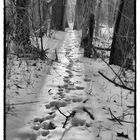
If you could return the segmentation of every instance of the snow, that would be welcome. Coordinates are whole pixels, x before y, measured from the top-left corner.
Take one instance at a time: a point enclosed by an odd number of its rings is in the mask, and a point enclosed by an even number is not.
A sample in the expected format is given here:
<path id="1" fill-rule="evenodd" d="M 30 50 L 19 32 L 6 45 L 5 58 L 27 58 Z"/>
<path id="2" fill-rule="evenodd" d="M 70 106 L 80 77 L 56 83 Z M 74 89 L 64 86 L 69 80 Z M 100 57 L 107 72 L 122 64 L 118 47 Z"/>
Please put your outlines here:
<path id="1" fill-rule="evenodd" d="M 101 26 L 100 24 L 100 28 L 99 31 L 100 29 L 99 33 L 100 31 L 100 36 L 105 39 L 109 40 L 110 36 L 111 38 L 113 34 L 113 27 L 111 28 L 108 27 L 108 25 L 102 24 Z"/>
<path id="2" fill-rule="evenodd" d="M 41 76 L 45 80 L 40 79 L 36 86 L 38 87 L 33 86 L 35 91 L 38 89 L 38 92 L 34 95 L 35 94 L 26 95 L 24 92 L 23 95 L 20 93 L 18 98 L 21 97 L 22 102 L 30 99 L 33 100 L 38 100 L 39 102 L 29 105 L 15 106 L 14 111 L 18 113 L 18 117 L 11 116 L 7 115 L 7 140 L 76 140 L 126 140 L 123 136 L 128 135 L 129 139 L 134 140 L 134 107 L 134 93 L 130 93 L 129 91 L 122 89 L 109 82 L 100 75 L 97 71 L 101 71 L 105 75 L 111 79 L 115 77 L 114 73 L 111 70 L 101 59 L 97 59 L 97 60 L 85 58 L 83 56 L 83 49 L 79 49 L 79 44 L 80 36 L 79 32 L 71 30 L 66 30 L 64 39 L 58 43 L 53 40 L 49 42 L 53 43 L 49 46 L 51 55 L 52 50 L 57 47 L 58 57 L 58 62 L 54 62 L 52 66 L 49 67 L 50 71 Z M 122 122 L 120 123 L 111 117 L 111 113 L 115 116 L 123 120 L 130 122 L 131 123 Z M 134 73 L 127 71 L 125 72 L 129 76 L 134 77 Z M 111 66 L 117 72 L 121 69 L 117 66 Z M 63 127 L 64 123 L 66 119 L 66 116 L 70 116 L 64 128 Z M 125 134 L 121 137 L 119 137 L 118 134 Z M 75 112 L 75 113 L 72 117 L 69 115 Z M 48 40 L 44 40 L 44 42 L 48 43 Z M 48 65 L 43 68 L 46 69 Z M 20 123 L 17 121 L 21 121 Z"/>

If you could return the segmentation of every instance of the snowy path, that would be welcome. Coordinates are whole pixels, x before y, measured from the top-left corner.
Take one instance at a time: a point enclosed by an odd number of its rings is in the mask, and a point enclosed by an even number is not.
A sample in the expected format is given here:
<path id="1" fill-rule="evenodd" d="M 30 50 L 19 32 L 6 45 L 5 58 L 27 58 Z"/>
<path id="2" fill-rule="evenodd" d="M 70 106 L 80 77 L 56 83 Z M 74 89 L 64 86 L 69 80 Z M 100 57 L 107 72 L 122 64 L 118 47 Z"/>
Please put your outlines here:
<path id="1" fill-rule="evenodd" d="M 28 117 L 26 122 L 30 122 L 23 127 L 24 128 L 19 129 L 16 135 L 18 140 L 27 140 L 25 139 L 34 140 L 68 140 L 113 140 L 114 131 L 112 127 L 114 123 L 107 119 L 109 115 L 107 108 L 109 104 L 104 100 L 107 95 L 103 93 L 105 88 L 100 80 L 103 78 L 99 77 L 98 70 L 99 70 L 98 66 L 91 67 L 92 63 L 83 58 L 82 49 L 81 51 L 79 47 L 78 34 L 74 31 L 68 31 L 64 41 L 58 52 L 58 62 L 54 62 L 54 63 L 49 75 L 47 76 L 43 87 L 39 97 L 37 98 L 40 102 L 33 106 L 32 105 L 33 110 Z M 70 118 L 64 128 L 62 128 L 66 119 L 62 113 L 66 115 L 70 115 L 74 110 L 76 112 L 74 116 Z M 56 108 L 56 104 L 59 107 L 60 111 Z M 105 66 L 99 66 L 101 68 Z"/>

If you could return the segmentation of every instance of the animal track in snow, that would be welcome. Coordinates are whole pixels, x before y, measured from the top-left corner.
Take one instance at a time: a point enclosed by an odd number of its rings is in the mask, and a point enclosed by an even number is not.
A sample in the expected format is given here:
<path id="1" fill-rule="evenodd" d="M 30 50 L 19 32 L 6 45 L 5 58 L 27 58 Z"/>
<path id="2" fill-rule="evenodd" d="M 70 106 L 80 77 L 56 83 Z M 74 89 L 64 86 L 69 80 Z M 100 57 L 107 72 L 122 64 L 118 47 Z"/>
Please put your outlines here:
<path id="1" fill-rule="evenodd" d="M 44 106 L 48 109 L 49 109 L 53 107 L 55 108 L 56 104 L 58 107 L 63 107 L 67 106 L 68 103 L 63 101 L 53 101 L 48 104 Z"/>
<path id="2" fill-rule="evenodd" d="M 80 102 L 84 99 L 81 98 L 78 98 L 76 97 L 72 99 L 72 102 Z"/>
<path id="3" fill-rule="evenodd" d="M 41 124 L 41 128 L 47 130 L 51 130 L 56 128 L 57 126 L 51 121 L 49 122 L 44 122 Z"/>
<path id="4" fill-rule="evenodd" d="M 71 125 L 76 127 L 79 126 L 84 126 L 86 124 L 86 120 L 81 119 L 74 117 L 73 119 L 72 117 Z"/>

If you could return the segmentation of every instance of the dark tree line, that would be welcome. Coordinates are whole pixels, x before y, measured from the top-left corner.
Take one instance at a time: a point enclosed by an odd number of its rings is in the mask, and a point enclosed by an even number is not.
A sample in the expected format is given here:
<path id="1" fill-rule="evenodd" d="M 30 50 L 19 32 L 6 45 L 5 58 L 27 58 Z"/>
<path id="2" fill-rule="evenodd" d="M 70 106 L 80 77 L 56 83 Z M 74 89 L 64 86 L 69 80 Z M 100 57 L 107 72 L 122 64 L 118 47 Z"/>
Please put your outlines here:
<path id="1" fill-rule="evenodd" d="M 68 27 L 67 19 L 66 18 L 66 14 L 67 0 L 57 0 L 56 2 L 52 7 L 52 22 L 53 28 L 57 29 L 58 30 L 65 30 L 66 24 Z"/>
<path id="2" fill-rule="evenodd" d="M 84 56 L 86 57 L 90 57 L 92 54 L 93 47 L 92 46 L 93 35 L 95 26 L 95 12 L 96 0 L 87 0 L 89 1 L 81 0 L 77 0 L 76 4 L 75 19 L 74 29 L 78 29 L 76 30 L 82 29 L 82 36 L 81 43 L 81 47 L 84 47 Z"/>
<path id="3" fill-rule="evenodd" d="M 92 50 L 95 50 L 93 44 L 92 46 L 93 34 L 92 37 L 90 35 L 95 33 L 95 35 L 98 35 L 99 25 L 100 21 L 104 22 L 103 19 L 105 15 L 102 11 L 103 7 L 105 9 L 104 5 L 107 4 L 108 6 L 106 10 L 108 14 L 107 15 L 107 20 L 105 19 L 107 22 L 109 27 L 112 27 L 115 22 L 114 30 L 113 39 L 111 46 L 111 50 L 109 63 L 129 68 L 132 68 L 134 56 L 135 54 L 135 38 L 134 40 L 135 34 L 135 21 L 134 23 L 135 13 L 134 9 L 135 5 L 135 1 L 131 0 L 126 0 L 112 1 L 108 0 L 104 1 L 100 0 L 87 0 L 89 1 L 83 0 L 77 0 L 75 14 L 75 20 L 74 29 L 78 30 L 82 29 L 82 32 L 81 47 L 84 47 L 84 56 L 89 57 L 91 56 L 92 52 Z M 93 52 L 96 54 L 96 51 Z"/>
<path id="4" fill-rule="evenodd" d="M 134 9 L 135 5 L 135 1 L 131 0 L 118 0 L 120 1 L 112 0 L 77 0 L 75 8 L 75 16 L 74 29 L 78 30 L 82 30 L 81 47 L 85 48 L 84 49 L 84 56 L 90 58 L 93 52 L 97 54 L 93 45 L 93 35 L 98 36 L 99 34 L 100 23 L 107 23 L 110 28 L 114 25 L 113 41 L 112 41 L 110 57 L 109 63 L 125 67 L 132 67 L 135 51 L 135 33 L 134 29 L 135 25 L 134 21 L 135 15 L 135 11 Z M 41 34 L 41 43 L 42 41 L 42 37 L 44 29 L 49 25 L 45 26 L 49 18 L 50 24 L 50 28 L 57 30 L 63 30 L 68 26 L 67 15 L 66 13 L 67 9 L 68 0 L 52 0 L 48 2 L 45 0 L 13 0 L 11 6 L 10 4 L 9 8 L 12 12 L 13 7 L 16 14 L 14 31 L 14 40 L 16 45 L 30 47 L 30 42 L 31 28 L 32 26 L 32 30 L 39 30 L 39 34 Z M 9 19 L 6 13 L 6 25 L 8 25 Z M 43 43 L 40 48 L 43 50 Z M 8 11 L 6 7 L 6 12 Z M 105 10 L 107 11 L 105 14 Z"/>
<path id="5" fill-rule="evenodd" d="M 135 27 L 134 19 L 135 15 L 134 10 L 135 1 L 131 0 L 127 1 L 128 0 L 121 0 L 119 5 L 118 12 L 114 29 L 113 41 L 111 46 L 110 63 L 111 64 L 113 64 L 129 68 L 132 68 L 133 61 L 132 61 L 135 54 L 135 36 L 134 25 Z"/>
<path id="6" fill-rule="evenodd" d="M 48 30 L 54 29 L 55 30 L 65 30 L 65 26 L 68 26 L 66 15 L 66 12 L 67 0 L 53 0 L 49 1 L 43 0 L 15 0 L 9 1 L 11 0 L 6 0 L 5 10 L 6 16 L 5 20 L 6 24 L 6 38 L 9 33 L 11 37 L 12 35 L 12 40 L 11 38 L 8 40 L 13 41 L 16 47 L 14 47 L 14 52 L 18 55 L 21 53 L 29 53 L 34 49 L 37 51 L 37 49 L 31 47 L 34 47 L 31 43 L 31 36 L 33 37 L 35 36 L 40 38 L 41 42 L 40 50 L 38 50 L 40 53 L 44 52 L 43 43 L 43 38 L 44 33 L 48 33 Z M 11 13 L 14 11 L 13 15 Z M 12 30 L 12 32 L 9 31 Z"/>

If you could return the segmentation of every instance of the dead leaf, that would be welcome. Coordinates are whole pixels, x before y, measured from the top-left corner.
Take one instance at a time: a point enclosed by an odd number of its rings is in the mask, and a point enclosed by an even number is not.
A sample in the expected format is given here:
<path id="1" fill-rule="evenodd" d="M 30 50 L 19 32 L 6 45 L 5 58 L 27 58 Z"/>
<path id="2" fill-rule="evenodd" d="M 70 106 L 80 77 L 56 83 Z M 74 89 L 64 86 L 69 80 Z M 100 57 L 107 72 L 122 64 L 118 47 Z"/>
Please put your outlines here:
<path id="1" fill-rule="evenodd" d="M 117 133 L 117 137 L 129 138 L 127 134 L 126 136 L 123 132 L 121 133 Z"/>

